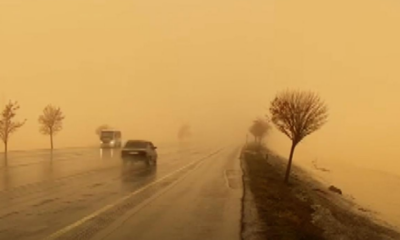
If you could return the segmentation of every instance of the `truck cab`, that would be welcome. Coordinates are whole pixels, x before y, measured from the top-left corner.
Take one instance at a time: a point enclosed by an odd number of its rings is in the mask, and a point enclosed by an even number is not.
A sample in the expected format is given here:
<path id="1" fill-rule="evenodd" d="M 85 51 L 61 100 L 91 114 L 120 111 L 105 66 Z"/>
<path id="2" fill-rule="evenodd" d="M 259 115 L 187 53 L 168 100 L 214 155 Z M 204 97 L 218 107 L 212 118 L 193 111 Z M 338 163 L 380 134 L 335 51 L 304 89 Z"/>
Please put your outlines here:
<path id="1" fill-rule="evenodd" d="M 112 130 L 102 130 L 100 134 L 100 147 L 103 148 L 118 148 L 122 146 L 122 142 L 121 137 L 122 136 L 120 131 Z"/>

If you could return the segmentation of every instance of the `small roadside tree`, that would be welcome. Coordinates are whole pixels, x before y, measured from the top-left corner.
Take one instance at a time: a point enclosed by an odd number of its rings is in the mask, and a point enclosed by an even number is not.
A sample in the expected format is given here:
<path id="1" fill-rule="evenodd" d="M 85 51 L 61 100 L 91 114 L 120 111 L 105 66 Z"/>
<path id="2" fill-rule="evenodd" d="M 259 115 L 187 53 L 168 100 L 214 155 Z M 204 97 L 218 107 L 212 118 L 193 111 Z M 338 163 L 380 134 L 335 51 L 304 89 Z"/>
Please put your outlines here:
<path id="1" fill-rule="evenodd" d="M 54 147 L 53 144 L 53 136 L 62 130 L 62 125 L 63 121 L 65 118 L 64 114 L 62 112 L 60 107 L 56 107 L 52 105 L 47 105 L 44 109 L 42 115 L 40 115 L 38 120 L 40 125 L 40 132 L 45 135 L 49 135 L 50 137 L 50 145 L 52 151 Z"/>
<path id="2" fill-rule="evenodd" d="M 189 124 L 185 124 L 181 126 L 178 132 L 178 139 L 181 141 L 183 141 L 191 137 L 192 133 L 191 135 L 191 128 Z"/>
<path id="3" fill-rule="evenodd" d="M 285 183 L 288 183 L 292 160 L 295 148 L 299 142 L 303 140 L 307 136 L 321 128 L 327 121 L 328 117 L 328 108 L 327 106 L 316 93 L 307 91 L 291 90 L 287 90 L 277 94 L 271 103 L 269 110 L 271 116 L 271 120 L 278 130 L 285 134 L 292 142 L 288 163 L 285 176 Z"/>
<path id="4" fill-rule="evenodd" d="M 253 123 L 250 128 L 249 131 L 254 137 L 255 143 L 257 143 L 260 147 L 262 139 L 264 138 L 270 129 L 270 127 L 269 123 L 265 120 L 259 118 L 255 120 L 254 119 Z"/>
<path id="5" fill-rule="evenodd" d="M 17 101 L 14 102 L 10 101 L 5 107 L 1 114 L 0 121 L 0 137 L 4 144 L 4 155 L 7 162 L 8 146 L 9 138 L 12 133 L 13 133 L 25 124 L 26 120 L 26 119 L 22 121 L 18 121 L 14 120 L 17 111 L 20 107 Z"/>

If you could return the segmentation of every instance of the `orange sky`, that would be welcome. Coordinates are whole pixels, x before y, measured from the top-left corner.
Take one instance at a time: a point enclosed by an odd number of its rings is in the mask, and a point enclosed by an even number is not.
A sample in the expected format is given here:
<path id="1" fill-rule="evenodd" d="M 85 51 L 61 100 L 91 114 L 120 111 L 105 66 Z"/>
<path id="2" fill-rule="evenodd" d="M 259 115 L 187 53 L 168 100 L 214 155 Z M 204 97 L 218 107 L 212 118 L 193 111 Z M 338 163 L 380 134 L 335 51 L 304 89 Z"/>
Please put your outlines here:
<path id="1" fill-rule="evenodd" d="M 49 103 L 61 106 L 67 116 L 64 129 L 54 141 L 57 147 L 97 144 L 93 129 L 99 124 L 108 123 L 123 130 L 127 137 L 143 137 L 161 140 L 175 139 L 179 125 L 186 121 L 191 122 L 197 134 L 207 136 L 244 137 L 246 128 L 254 117 L 263 115 L 275 92 L 288 87 L 318 91 L 330 106 L 330 121 L 322 130 L 309 137 L 297 149 L 298 162 L 316 157 L 339 161 L 357 162 L 366 166 L 391 169 L 400 167 L 398 152 L 395 145 L 399 142 L 400 130 L 398 122 L 400 97 L 399 93 L 400 33 L 397 29 L 400 22 L 400 3 L 392 0 L 340 0 L 327 2 L 315 0 L 293 1 L 243 1 L 235 0 L 195 1 L 173 0 L 169 1 L 85 0 L 37 0 L 33 1 L 11 0 L 0 0 L 0 92 L 5 98 L 18 100 L 22 106 L 18 117 L 28 119 L 27 124 L 13 136 L 9 146 L 13 149 L 48 147 L 48 139 L 38 133 L 37 118 L 44 106 Z M 272 144 L 282 153 L 288 152 L 288 142 L 283 135 L 274 132 Z"/>

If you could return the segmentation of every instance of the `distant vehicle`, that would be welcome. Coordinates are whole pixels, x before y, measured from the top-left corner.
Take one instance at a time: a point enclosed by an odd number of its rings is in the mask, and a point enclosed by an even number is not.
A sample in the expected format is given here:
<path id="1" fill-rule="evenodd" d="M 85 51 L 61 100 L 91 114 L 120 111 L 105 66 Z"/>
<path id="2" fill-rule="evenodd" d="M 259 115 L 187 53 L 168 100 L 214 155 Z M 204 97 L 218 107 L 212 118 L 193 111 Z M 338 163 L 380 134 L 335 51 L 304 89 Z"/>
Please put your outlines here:
<path id="1" fill-rule="evenodd" d="M 100 134 L 100 144 L 103 149 L 103 147 L 118 148 L 122 146 L 121 133 L 120 131 L 112 130 L 102 130 Z"/>
<path id="2" fill-rule="evenodd" d="M 157 148 L 152 142 L 144 140 L 128 140 L 125 145 L 121 151 L 121 156 L 124 161 L 128 160 L 141 161 L 145 161 L 148 165 L 152 164 L 156 166 L 157 162 L 158 155 L 156 150 Z"/>

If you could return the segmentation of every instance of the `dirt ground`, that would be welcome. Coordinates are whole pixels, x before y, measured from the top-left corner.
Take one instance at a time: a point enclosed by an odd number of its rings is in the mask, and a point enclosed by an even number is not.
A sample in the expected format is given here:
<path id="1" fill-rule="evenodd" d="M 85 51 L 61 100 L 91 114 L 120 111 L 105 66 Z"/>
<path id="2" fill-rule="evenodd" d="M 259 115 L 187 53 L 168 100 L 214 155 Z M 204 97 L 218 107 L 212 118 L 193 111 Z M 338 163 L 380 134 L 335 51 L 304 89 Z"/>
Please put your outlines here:
<path id="1" fill-rule="evenodd" d="M 317 240 L 321 239 L 334 240 L 384 240 L 389 239 L 400 240 L 400 234 L 388 227 L 371 220 L 367 214 L 362 215 L 356 212 L 353 204 L 348 202 L 339 195 L 328 190 L 328 186 L 324 186 L 308 176 L 297 167 L 293 167 L 289 186 L 283 183 L 283 179 L 286 162 L 264 149 L 262 154 L 258 154 L 252 149 L 244 149 L 241 156 L 244 175 L 243 179 L 245 188 L 243 200 L 243 209 L 242 236 L 244 240 L 259 240 L 263 239 L 274 240 Z"/>

